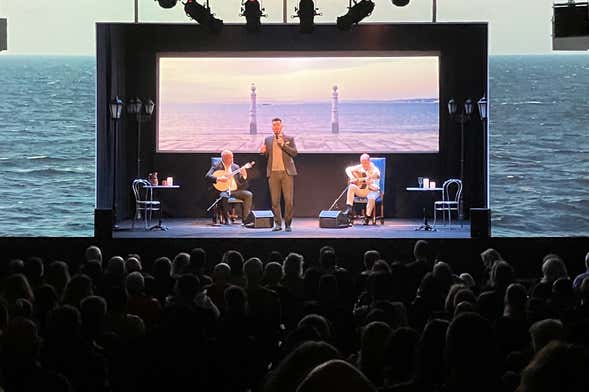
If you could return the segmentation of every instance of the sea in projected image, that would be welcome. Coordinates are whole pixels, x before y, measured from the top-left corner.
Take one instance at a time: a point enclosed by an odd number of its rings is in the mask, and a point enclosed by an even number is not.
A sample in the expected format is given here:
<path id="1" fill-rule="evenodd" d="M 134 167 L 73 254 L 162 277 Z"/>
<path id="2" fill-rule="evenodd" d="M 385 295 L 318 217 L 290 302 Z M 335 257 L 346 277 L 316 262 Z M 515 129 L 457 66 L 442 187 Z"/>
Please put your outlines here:
<path id="1" fill-rule="evenodd" d="M 589 105 L 586 98 L 589 91 L 589 55 L 550 55 L 546 56 L 491 56 L 490 61 L 490 183 L 493 236 L 556 236 L 589 235 L 589 139 L 586 134 L 589 123 Z M 0 236 L 92 236 L 95 196 L 95 59 L 90 57 L 22 57 L 2 55 L 0 61 Z M 268 119 L 261 114 L 268 109 L 268 115 L 289 115 L 286 107 L 274 114 L 271 106 L 261 108 L 258 117 L 262 132 L 268 132 Z M 296 120 L 286 117 L 287 133 Z M 340 118 L 343 128 L 345 103 L 343 99 Z M 322 114 L 320 118 L 329 125 L 330 113 Z M 301 122 L 310 116 L 301 116 Z"/>
<path id="2" fill-rule="evenodd" d="M 341 102 L 338 106 L 338 123 L 337 134 L 332 131 L 331 115 L 332 107 L 330 103 L 268 103 L 256 105 L 257 134 L 250 134 L 248 117 L 250 108 L 249 104 L 170 104 L 165 106 L 160 117 L 159 151 L 216 152 L 228 147 L 235 152 L 256 152 L 266 136 L 271 135 L 271 120 L 276 117 L 282 118 L 285 133 L 295 137 L 299 153 L 343 153 L 428 152 L 439 151 L 438 112 L 438 99 L 416 99 L 384 102 Z"/>

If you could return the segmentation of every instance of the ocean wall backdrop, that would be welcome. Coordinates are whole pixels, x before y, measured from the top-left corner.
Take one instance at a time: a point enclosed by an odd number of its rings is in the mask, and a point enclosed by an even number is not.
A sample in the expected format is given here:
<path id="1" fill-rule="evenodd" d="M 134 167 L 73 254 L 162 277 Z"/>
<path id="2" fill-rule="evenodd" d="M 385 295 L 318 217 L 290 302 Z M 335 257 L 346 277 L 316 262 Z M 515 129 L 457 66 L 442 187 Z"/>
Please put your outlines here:
<path id="1" fill-rule="evenodd" d="M 589 138 L 586 133 L 589 123 L 589 56 L 583 55 L 490 56 L 490 184 L 493 236 L 566 236 L 589 235 Z M 95 59 L 91 57 L 0 56 L 0 199 L 0 236 L 92 236 L 95 198 Z"/>

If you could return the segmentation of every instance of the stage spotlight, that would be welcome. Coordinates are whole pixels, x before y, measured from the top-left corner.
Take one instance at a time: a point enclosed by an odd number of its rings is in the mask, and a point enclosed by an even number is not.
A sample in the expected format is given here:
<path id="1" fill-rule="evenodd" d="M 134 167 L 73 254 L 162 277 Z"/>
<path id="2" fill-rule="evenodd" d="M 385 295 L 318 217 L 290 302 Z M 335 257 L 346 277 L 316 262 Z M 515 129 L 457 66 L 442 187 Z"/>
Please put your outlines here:
<path id="1" fill-rule="evenodd" d="M 261 27 L 261 17 L 265 16 L 267 15 L 263 14 L 264 8 L 261 8 L 260 2 L 257 0 L 246 0 L 242 3 L 241 12 L 241 16 L 244 16 L 246 19 L 246 30 L 249 32 L 256 32 L 260 31 Z"/>
<path id="2" fill-rule="evenodd" d="M 160 7 L 165 8 L 167 9 L 172 8 L 177 4 L 177 0 L 154 0 L 157 1 L 159 3 Z"/>
<path id="3" fill-rule="evenodd" d="M 400 7 L 401 7 L 405 6 L 409 4 L 410 0 L 392 0 L 393 5 Z"/>
<path id="4" fill-rule="evenodd" d="M 314 28 L 314 17 L 321 14 L 317 12 L 319 8 L 315 8 L 314 0 L 300 0 L 298 8 L 296 6 L 295 9 L 296 14 L 294 17 L 299 17 L 300 28 L 301 33 L 311 33 Z"/>
<path id="5" fill-rule="evenodd" d="M 345 15 L 337 18 L 337 22 L 336 22 L 338 29 L 346 31 L 350 29 L 353 24 L 357 24 L 363 19 L 371 14 L 374 8 L 375 4 L 372 0 L 362 0 L 359 2 L 354 2 L 353 7 L 351 4 L 353 0 L 350 0 L 349 12 Z"/>
<path id="6" fill-rule="evenodd" d="M 206 27 L 210 31 L 216 33 L 221 32 L 223 25 L 223 21 L 217 18 L 210 12 L 210 8 L 207 0 L 206 6 L 201 5 L 194 0 L 188 0 L 184 4 L 184 8 L 186 13 L 188 17 L 196 21 L 200 24 Z"/>

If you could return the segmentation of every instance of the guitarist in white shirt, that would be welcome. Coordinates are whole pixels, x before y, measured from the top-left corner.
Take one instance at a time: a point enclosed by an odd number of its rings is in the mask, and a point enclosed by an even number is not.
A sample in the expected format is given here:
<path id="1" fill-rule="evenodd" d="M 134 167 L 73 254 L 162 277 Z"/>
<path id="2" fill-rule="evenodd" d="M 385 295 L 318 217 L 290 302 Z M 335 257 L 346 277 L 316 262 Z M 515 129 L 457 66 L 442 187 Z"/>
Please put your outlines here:
<path id="1" fill-rule="evenodd" d="M 343 214 L 349 214 L 352 209 L 355 196 L 368 198 L 364 223 L 367 225 L 375 207 L 375 201 L 379 194 L 379 187 L 380 171 L 370 160 L 370 156 L 365 153 L 360 156 L 360 164 L 348 167 L 345 170 L 347 176 L 349 181 L 347 192 L 346 208 Z"/>
<path id="2" fill-rule="evenodd" d="M 244 189 L 239 189 L 245 184 L 248 174 L 246 169 L 252 166 L 249 164 L 241 168 L 233 162 L 233 153 L 229 150 L 223 150 L 221 154 L 221 161 L 209 169 L 205 176 L 206 181 L 211 184 L 220 191 L 219 195 L 221 199 L 219 202 L 221 212 L 225 218 L 225 224 L 229 224 L 228 207 L 228 200 L 230 196 L 243 201 L 242 218 L 242 222 L 249 214 L 251 210 L 253 197 L 252 192 Z M 238 172 L 232 176 L 230 173 Z"/>

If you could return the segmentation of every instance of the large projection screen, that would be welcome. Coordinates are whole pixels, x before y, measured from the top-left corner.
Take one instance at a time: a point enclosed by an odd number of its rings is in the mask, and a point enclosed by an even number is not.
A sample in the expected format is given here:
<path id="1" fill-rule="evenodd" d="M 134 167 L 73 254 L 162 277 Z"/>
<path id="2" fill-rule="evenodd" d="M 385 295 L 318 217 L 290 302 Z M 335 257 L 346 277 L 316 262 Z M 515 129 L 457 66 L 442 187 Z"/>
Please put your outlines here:
<path id="1" fill-rule="evenodd" d="M 186 55 L 159 53 L 157 57 L 158 116 L 156 145 L 158 152 L 217 153 L 224 148 L 239 153 L 256 153 L 264 138 L 271 134 L 271 120 L 277 117 L 282 119 L 285 133 L 296 137 L 299 153 L 418 153 L 439 152 L 439 56 L 434 53 L 402 55 L 396 53 L 364 52 L 322 52 L 316 55 L 287 52 L 226 53 L 201 53 Z"/>

